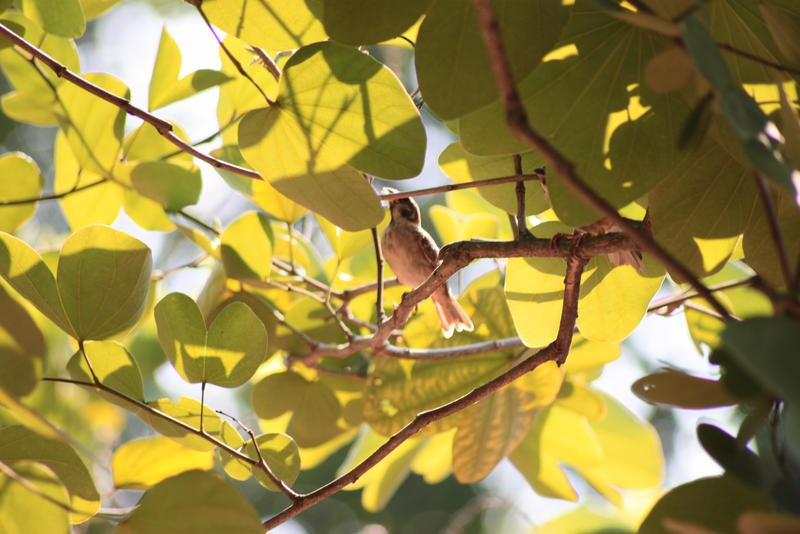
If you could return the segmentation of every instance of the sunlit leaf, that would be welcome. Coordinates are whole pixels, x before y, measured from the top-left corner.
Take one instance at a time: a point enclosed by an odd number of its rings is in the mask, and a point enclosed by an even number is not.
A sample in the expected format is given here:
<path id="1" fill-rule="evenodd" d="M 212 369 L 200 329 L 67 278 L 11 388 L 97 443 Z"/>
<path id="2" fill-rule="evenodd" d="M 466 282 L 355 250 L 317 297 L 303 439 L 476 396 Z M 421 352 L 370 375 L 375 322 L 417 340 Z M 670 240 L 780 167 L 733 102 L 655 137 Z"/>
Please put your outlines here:
<path id="1" fill-rule="evenodd" d="M 80 0 L 81 5 L 85 16 L 88 21 L 99 16 L 122 0 Z"/>
<path id="2" fill-rule="evenodd" d="M 43 532 L 57 534 L 67 534 L 71 531 L 67 510 L 58 504 L 69 506 L 69 493 L 55 474 L 41 463 L 24 461 L 18 461 L 13 466 L 14 472 L 38 491 L 39 495 L 0 473 L 0 514 L 4 531 L 12 533 Z"/>
<path id="3" fill-rule="evenodd" d="M 141 162 L 132 169 L 130 175 L 132 184 L 140 194 L 159 203 L 168 211 L 177 211 L 189 205 L 196 204 L 199 198 L 202 187 L 202 182 L 200 170 L 192 165 L 186 165 L 161 161 Z"/>
<path id="4" fill-rule="evenodd" d="M 269 220 L 266 215 L 256 212 L 248 212 L 241 216 L 229 225 L 220 237 L 220 255 L 228 277 L 238 279 L 264 280 L 268 278 L 271 268 L 274 237 Z"/>
<path id="5" fill-rule="evenodd" d="M 14 91 L 3 95 L 0 104 L 4 114 L 15 121 L 28 123 L 40 126 L 54 126 L 58 124 L 58 120 L 55 110 L 56 103 L 53 94 L 22 93 Z"/>
<path id="6" fill-rule="evenodd" d="M 33 391 L 44 369 L 46 348 L 44 336 L 25 308 L 19 303 L 0 285 L 0 369 L 4 369 L 0 376 L 0 388 L 10 395 L 17 397 L 25 396 Z"/>
<path id="7" fill-rule="evenodd" d="M 84 343 L 85 356 L 79 351 L 74 354 L 67 364 L 67 368 L 73 379 L 89 382 L 93 382 L 92 371 L 100 383 L 136 401 L 145 402 L 141 373 L 135 360 L 122 345 L 116 342 L 99 341 Z M 119 404 L 128 409 L 132 409 L 131 403 L 103 391 L 99 393 L 112 402 Z M 86 358 L 91 362 L 91 371 L 87 363 Z"/>
<path id="8" fill-rule="evenodd" d="M 267 433 L 256 436 L 256 441 L 263 457 L 273 474 L 280 480 L 289 485 L 294 483 L 300 471 L 300 456 L 297 444 L 291 437 L 285 434 L 273 433 Z M 256 478 L 261 485 L 272 491 L 280 491 L 262 470 L 254 467 L 253 472 Z M 251 458 L 257 460 L 258 455 L 251 440 L 246 442 L 243 451 Z"/>
<path id="9" fill-rule="evenodd" d="M 151 407 L 170 417 L 166 418 L 145 411 L 141 413 L 143 420 L 159 433 L 189 448 L 200 451 L 208 451 L 214 449 L 214 444 L 198 435 L 201 421 L 201 405 L 198 401 L 182 396 L 177 403 L 167 399 L 161 399 L 147 402 Z M 234 428 L 228 423 L 222 421 L 217 413 L 207 406 L 203 406 L 202 414 L 203 428 L 205 433 L 227 443 L 233 434 L 237 434 Z M 179 424 L 169 419 L 171 418 L 184 424 Z"/>
<path id="10" fill-rule="evenodd" d="M 292 50 L 308 44 L 326 39 L 321 22 L 315 15 L 320 13 L 322 8 L 318 0 L 311 0 L 300 2 L 286 2 L 282 0 L 263 0 L 256 2 L 245 0 L 205 0 L 202 6 L 203 10 L 214 25 L 252 45 L 264 48 L 268 51 L 285 50 Z"/>
<path id="11" fill-rule="evenodd" d="M 251 309 L 242 302 L 234 302 L 226 306 L 215 318 L 207 329 L 202 315 L 196 303 L 187 295 L 180 293 L 170 293 L 156 305 L 154 313 L 158 330 L 159 340 L 164 351 L 181 376 L 190 383 L 205 382 L 225 387 L 237 387 L 248 380 L 265 358 L 267 337 L 263 324 Z"/>
<path id="12" fill-rule="evenodd" d="M 416 49 L 416 67 L 421 91 L 426 103 L 441 119 L 455 119 L 486 104 L 498 97 L 497 88 L 486 47 L 479 28 L 472 3 L 467 0 L 451 0 L 446 2 L 437 2 L 432 5 L 420 27 Z M 569 14 L 569 7 L 559 1 L 547 0 L 521 2 L 492 2 L 500 26 L 505 50 L 515 79 L 522 79 L 535 67 L 555 43 Z M 440 61 L 444 57 L 451 58 L 446 63 Z"/>
<path id="13" fill-rule="evenodd" d="M 36 199 L 41 192 L 43 181 L 42 175 L 33 159 L 21 152 L 14 152 L 0 155 L 0 176 L 7 177 L 0 182 L 0 202 L 30 199 Z M 11 233 L 15 232 L 21 225 L 33 215 L 37 203 L 31 202 L 14 206 L 0 206 L 0 231 Z"/>
<path id="14" fill-rule="evenodd" d="M 199 451 L 187 448 L 167 438 L 161 437 L 137 439 L 127 442 L 115 451 L 112 460 L 112 465 L 115 487 L 119 489 L 134 489 L 145 490 L 157 484 L 165 479 L 193 469 L 210 470 L 214 464 L 213 451 Z"/>
<path id="15" fill-rule="evenodd" d="M 763 209 L 758 209 L 744 231 L 744 237 L 743 246 L 748 265 L 771 284 L 777 287 L 785 287 L 786 282 L 780 266 L 780 261 L 774 240 L 770 238 L 769 224 Z M 787 194 L 780 191 L 774 204 L 779 226 L 781 227 L 783 241 L 790 264 L 800 255 L 800 213 L 793 199 Z"/>
<path id="16" fill-rule="evenodd" d="M 247 499 L 232 485 L 219 476 L 205 471 L 192 470 L 164 480 L 148 491 L 143 497 L 135 511 L 121 522 L 114 531 L 115 534 L 172 534 L 176 531 L 173 522 L 164 519 L 174 517 L 181 530 L 198 534 L 256 534 L 264 531 L 259 517 Z"/>
<path id="17" fill-rule="evenodd" d="M 151 251 L 144 243 L 122 232 L 100 225 L 95 225 L 82 228 L 70 236 L 64 243 L 59 256 L 58 269 L 58 291 L 65 312 L 79 339 L 102 339 L 110 337 L 135 324 L 144 310 L 149 287 L 152 262 Z"/>
<path id="18" fill-rule="evenodd" d="M 345 44 L 354 45 L 374 44 L 394 37 L 401 34 L 411 26 L 424 12 L 433 0 L 413 0 L 409 2 L 398 3 L 391 0 L 374 0 L 367 2 L 356 0 L 323 0 L 323 13 L 322 20 L 325 30 L 332 39 Z"/>
<path id="19" fill-rule="evenodd" d="M 28 460 L 43 464 L 52 470 L 69 492 L 69 505 L 73 511 L 69 516 L 72 523 L 84 522 L 96 513 L 100 505 L 100 497 L 88 470 L 73 448 L 61 440 L 43 437 L 23 426 L 13 425 L 0 429 L 0 461 L 12 467 L 16 462 Z"/>
<path id="20" fill-rule="evenodd" d="M 86 22 L 80 1 L 76 0 L 22 0 L 22 11 L 24 15 L 38 24 L 48 33 L 69 38 L 78 38 L 85 32 Z"/>

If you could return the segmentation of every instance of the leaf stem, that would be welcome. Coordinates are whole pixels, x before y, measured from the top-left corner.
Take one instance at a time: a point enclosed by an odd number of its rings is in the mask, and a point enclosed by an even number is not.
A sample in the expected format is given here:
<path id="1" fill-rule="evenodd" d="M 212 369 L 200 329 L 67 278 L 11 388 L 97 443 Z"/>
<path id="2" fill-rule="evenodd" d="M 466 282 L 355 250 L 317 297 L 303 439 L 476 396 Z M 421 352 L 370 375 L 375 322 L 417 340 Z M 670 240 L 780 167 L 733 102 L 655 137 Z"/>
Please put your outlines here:
<path id="1" fill-rule="evenodd" d="M 754 173 L 753 177 L 757 186 L 770 232 L 771 237 L 775 246 L 781 269 L 787 288 L 793 287 L 795 283 L 795 276 L 790 265 L 787 251 L 778 219 L 775 207 L 769 191 L 763 178 L 758 173 Z"/>

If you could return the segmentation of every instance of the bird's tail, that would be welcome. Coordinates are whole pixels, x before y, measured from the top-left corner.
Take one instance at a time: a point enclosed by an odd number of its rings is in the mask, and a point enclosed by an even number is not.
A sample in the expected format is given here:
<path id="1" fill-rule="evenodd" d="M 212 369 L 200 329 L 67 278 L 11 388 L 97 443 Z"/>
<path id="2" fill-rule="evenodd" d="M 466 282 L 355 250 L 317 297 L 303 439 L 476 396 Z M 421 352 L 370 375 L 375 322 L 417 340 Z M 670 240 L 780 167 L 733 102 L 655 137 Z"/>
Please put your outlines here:
<path id="1" fill-rule="evenodd" d="M 454 331 L 473 331 L 473 325 L 470 319 L 452 295 L 447 291 L 439 290 L 432 296 L 432 300 L 438 315 L 442 328 L 443 335 L 447 338 L 451 337 Z"/>

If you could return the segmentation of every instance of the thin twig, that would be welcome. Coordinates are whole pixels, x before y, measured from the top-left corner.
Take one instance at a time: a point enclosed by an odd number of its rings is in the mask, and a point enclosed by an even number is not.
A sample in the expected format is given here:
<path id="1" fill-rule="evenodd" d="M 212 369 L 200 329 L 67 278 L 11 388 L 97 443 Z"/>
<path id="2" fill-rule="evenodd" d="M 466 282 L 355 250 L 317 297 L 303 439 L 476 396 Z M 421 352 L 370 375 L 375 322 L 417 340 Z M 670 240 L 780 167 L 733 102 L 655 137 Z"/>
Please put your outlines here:
<path id="1" fill-rule="evenodd" d="M 516 87 L 501 37 L 500 28 L 490 0 L 473 0 L 479 22 L 501 98 L 506 112 L 506 121 L 513 133 L 521 140 L 536 150 L 555 171 L 575 195 L 603 215 L 614 221 L 623 232 L 643 250 L 651 254 L 661 261 L 671 272 L 688 281 L 715 310 L 726 319 L 730 316 L 724 307 L 693 273 L 656 242 L 644 231 L 635 227 L 618 214 L 616 209 L 589 187 L 577 174 L 573 163 L 567 159 L 543 137 L 533 130 L 528 121 L 527 114 Z"/>
<path id="2" fill-rule="evenodd" d="M 380 353 L 387 356 L 403 359 L 414 360 L 442 360 L 462 357 L 517 349 L 525 346 L 519 337 L 512 337 L 468 345 L 440 348 L 417 349 L 398 347 L 391 345 L 385 345 L 380 349 Z"/>
<path id="3" fill-rule="evenodd" d="M 138 117 L 155 128 L 160 135 L 185 152 L 219 169 L 227 170 L 236 174 L 255 179 L 262 179 L 259 173 L 218 159 L 201 152 L 182 140 L 174 134 L 172 124 L 130 103 L 128 99 L 115 95 L 75 74 L 62 64 L 32 44 L 17 35 L 5 25 L 0 24 L 0 35 L 38 59 L 53 71 L 57 76 L 106 101 L 120 108 L 130 115 Z"/>
<path id="4" fill-rule="evenodd" d="M 187 268 L 197 268 L 210 254 L 206 252 L 189 262 L 172 267 L 164 271 L 154 271 L 151 278 L 152 281 L 159 281 L 171 274 Z"/>
<path id="5" fill-rule="evenodd" d="M 530 233 L 527 227 L 527 220 L 525 204 L 525 183 L 522 181 L 517 181 L 515 189 L 517 204 L 517 230 L 516 237 L 519 239 L 530 234 Z M 516 175 L 522 175 L 522 159 L 520 154 L 514 154 L 513 157 L 514 171 Z"/>
<path id="6" fill-rule="evenodd" d="M 659 299 L 651 303 L 647 310 L 648 314 L 664 307 L 673 308 L 700 295 L 695 291 L 681 291 L 681 292 Z M 712 286 L 708 286 L 709 291 L 714 292 L 724 291 L 730 289 L 743 286 L 750 286 L 757 277 L 750 277 L 745 279 L 722 283 Z"/>
<path id="7" fill-rule="evenodd" d="M 217 229 L 211 226 L 194 216 L 187 212 L 183 210 L 178 210 L 173 212 L 181 216 L 190 221 L 196 225 L 204 229 L 213 235 L 217 236 L 221 233 Z"/>
<path id="8" fill-rule="evenodd" d="M 372 236 L 376 259 L 377 274 L 376 285 L 377 289 L 376 294 L 376 320 L 378 324 L 382 323 L 385 319 L 385 315 L 383 307 L 383 287 L 384 265 L 382 255 L 380 239 L 378 238 L 377 227 L 371 229 Z"/>
<path id="9" fill-rule="evenodd" d="M 794 279 L 781 229 L 778 221 L 778 217 L 769 191 L 763 178 L 757 172 L 753 176 L 756 183 L 762 203 L 770 232 L 771 237 L 776 249 L 782 273 L 787 287 L 792 287 L 794 283 Z"/>
<path id="10" fill-rule="evenodd" d="M 288 520 L 308 508 L 356 481 L 401 444 L 430 424 L 473 405 L 522 376 L 532 371 L 545 362 L 550 361 L 565 362 L 577 315 L 577 301 L 579 294 L 579 284 L 585 260 L 576 256 L 568 261 L 564 301 L 559 329 L 559 337 L 547 347 L 490 381 L 474 389 L 469 393 L 440 407 L 419 413 L 412 421 L 392 436 L 374 452 L 353 468 L 336 479 L 312 492 L 303 494 L 287 508 L 263 523 L 264 527 L 267 531 Z M 575 302 L 567 302 L 568 297 Z"/>
<path id="11" fill-rule="evenodd" d="M 102 178 L 97 181 L 78 186 L 61 193 L 56 193 L 23 199 L 10 200 L 6 201 L 0 201 L 0 207 L 29 204 L 43 201 L 60 199 L 72 194 L 89 189 L 107 182 L 107 178 Z"/>
<path id="12" fill-rule="evenodd" d="M 410 191 L 399 191 L 395 193 L 379 195 L 378 198 L 385 201 L 401 198 L 407 198 L 466 189 L 510 183 L 532 180 L 541 180 L 544 175 L 537 173 L 532 174 L 519 174 L 508 176 L 474 181 L 466 183 L 452 184 Z"/>

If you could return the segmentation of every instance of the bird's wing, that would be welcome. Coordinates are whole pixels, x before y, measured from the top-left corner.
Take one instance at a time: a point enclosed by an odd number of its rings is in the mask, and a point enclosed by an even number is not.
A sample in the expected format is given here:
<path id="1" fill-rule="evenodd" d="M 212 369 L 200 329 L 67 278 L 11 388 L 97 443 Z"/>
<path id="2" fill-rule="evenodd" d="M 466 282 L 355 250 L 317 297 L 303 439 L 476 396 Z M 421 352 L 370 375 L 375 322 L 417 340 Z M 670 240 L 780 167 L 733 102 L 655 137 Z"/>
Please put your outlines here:
<path id="1" fill-rule="evenodd" d="M 419 248 L 422 253 L 424 260 L 428 262 L 431 266 L 431 270 L 435 269 L 439 264 L 438 253 L 438 248 L 432 237 L 424 230 L 418 234 L 419 244 Z"/>

